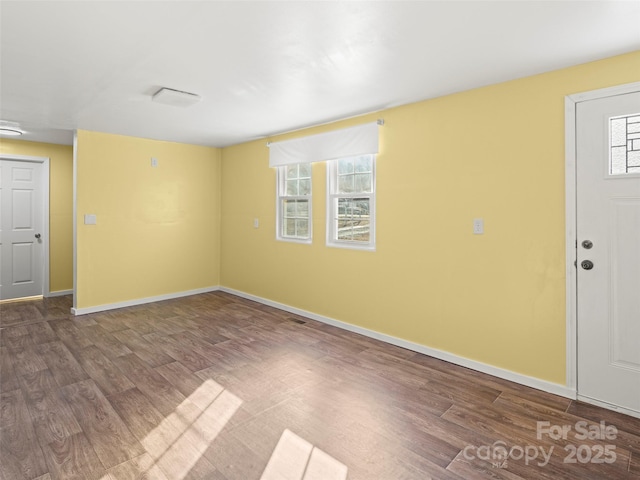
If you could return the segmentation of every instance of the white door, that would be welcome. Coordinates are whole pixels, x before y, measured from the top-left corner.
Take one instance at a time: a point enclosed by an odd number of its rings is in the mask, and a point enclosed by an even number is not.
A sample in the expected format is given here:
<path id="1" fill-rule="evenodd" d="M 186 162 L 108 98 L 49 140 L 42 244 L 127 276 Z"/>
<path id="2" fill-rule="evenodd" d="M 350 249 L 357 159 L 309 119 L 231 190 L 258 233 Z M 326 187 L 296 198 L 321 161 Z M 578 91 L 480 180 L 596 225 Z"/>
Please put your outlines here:
<path id="1" fill-rule="evenodd" d="M 640 92 L 636 92 L 580 102 L 576 104 L 577 198 L 577 264 L 578 394 L 581 399 L 640 416 Z"/>
<path id="2" fill-rule="evenodd" d="M 0 300 L 19 298 L 43 294 L 44 259 L 43 250 L 43 220 L 42 163 L 23 161 L 0 160 Z"/>

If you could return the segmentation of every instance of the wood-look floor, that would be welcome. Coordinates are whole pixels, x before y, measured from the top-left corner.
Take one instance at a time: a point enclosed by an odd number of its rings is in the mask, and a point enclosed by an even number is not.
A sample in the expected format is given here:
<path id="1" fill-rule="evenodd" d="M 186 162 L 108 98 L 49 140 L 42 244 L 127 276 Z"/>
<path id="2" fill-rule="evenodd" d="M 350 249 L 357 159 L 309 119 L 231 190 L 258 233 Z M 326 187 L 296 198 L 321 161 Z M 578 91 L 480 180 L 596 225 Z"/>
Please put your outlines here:
<path id="1" fill-rule="evenodd" d="M 278 479 L 332 480 L 346 476 L 351 480 L 448 479 L 640 479 L 640 420 L 528 388 L 220 292 L 78 317 L 69 315 L 71 298 L 63 297 L 0 305 L 1 335 L 0 477 L 7 480 L 44 479 L 219 479 L 225 480 Z M 577 439 L 581 420 L 591 427 L 606 426 L 610 438 Z M 571 429 L 563 440 L 537 434 L 538 422 Z M 506 460 L 488 458 L 502 446 L 511 453 Z M 536 450 L 537 459 L 522 458 L 522 453 Z M 541 451 L 552 453 L 545 465 Z"/>

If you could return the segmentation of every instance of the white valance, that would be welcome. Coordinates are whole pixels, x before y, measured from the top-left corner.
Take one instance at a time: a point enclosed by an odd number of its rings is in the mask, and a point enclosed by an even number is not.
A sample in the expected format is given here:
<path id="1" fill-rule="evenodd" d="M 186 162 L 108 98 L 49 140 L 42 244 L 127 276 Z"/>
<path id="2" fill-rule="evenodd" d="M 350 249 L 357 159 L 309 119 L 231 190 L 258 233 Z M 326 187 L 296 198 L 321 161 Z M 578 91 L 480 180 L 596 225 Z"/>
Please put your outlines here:
<path id="1" fill-rule="evenodd" d="M 353 127 L 279 142 L 269 143 L 270 153 L 270 167 L 302 163 L 307 163 L 367 154 L 378 154 L 378 121 Z"/>

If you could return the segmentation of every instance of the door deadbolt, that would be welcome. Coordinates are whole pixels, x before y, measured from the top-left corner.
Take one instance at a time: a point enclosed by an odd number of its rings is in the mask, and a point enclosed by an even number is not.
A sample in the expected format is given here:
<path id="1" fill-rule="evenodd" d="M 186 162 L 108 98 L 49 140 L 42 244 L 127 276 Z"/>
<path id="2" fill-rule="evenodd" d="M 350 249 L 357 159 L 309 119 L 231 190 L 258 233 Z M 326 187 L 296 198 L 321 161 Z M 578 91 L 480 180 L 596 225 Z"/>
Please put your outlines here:
<path id="1" fill-rule="evenodd" d="M 35 238 L 38 239 L 42 238 L 41 237 L 41 235 L 42 234 L 39 233 L 35 234 Z"/>
<path id="2" fill-rule="evenodd" d="M 593 243 L 589 240 L 584 240 L 582 243 L 582 247 L 586 249 L 590 249 L 593 247 Z"/>
<path id="3" fill-rule="evenodd" d="M 581 262 L 581 267 L 586 270 L 590 270 L 593 269 L 594 265 L 592 261 L 588 260 L 585 260 Z"/>

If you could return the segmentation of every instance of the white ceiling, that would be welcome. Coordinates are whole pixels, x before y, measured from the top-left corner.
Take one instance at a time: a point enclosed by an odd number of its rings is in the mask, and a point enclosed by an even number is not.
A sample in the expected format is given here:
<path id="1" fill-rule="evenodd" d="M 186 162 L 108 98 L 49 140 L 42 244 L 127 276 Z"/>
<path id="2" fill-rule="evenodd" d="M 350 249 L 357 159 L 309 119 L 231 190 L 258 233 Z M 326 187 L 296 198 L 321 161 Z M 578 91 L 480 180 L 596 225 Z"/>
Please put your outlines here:
<path id="1" fill-rule="evenodd" d="M 356 1 L 163 1 L 0 1 L 0 120 L 18 123 L 27 133 L 21 139 L 70 144 L 74 128 L 214 146 L 225 146 L 290 130 L 569 66 L 640 49 L 640 1 Z M 150 96 L 162 86 L 195 93 L 203 98 L 197 105 L 182 108 L 153 103 Z"/>

